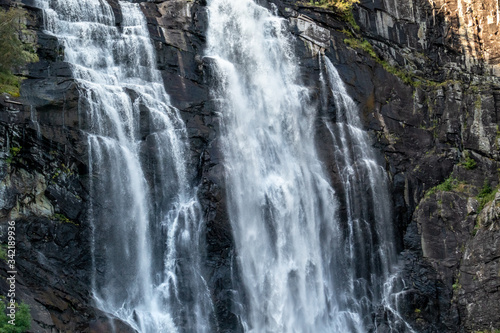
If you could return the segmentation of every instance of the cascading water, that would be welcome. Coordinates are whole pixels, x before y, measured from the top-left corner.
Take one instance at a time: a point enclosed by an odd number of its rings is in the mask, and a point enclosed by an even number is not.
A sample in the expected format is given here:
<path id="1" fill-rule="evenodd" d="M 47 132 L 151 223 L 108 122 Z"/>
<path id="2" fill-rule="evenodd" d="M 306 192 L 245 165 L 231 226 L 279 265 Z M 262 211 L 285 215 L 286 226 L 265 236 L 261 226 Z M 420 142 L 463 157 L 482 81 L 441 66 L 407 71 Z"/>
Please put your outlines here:
<path id="1" fill-rule="evenodd" d="M 342 185 L 343 198 L 340 199 L 345 203 L 347 241 L 345 245 L 344 253 L 349 259 L 351 274 L 347 277 L 355 298 L 359 300 L 360 311 L 367 313 L 374 310 L 374 306 L 380 305 L 397 317 L 397 311 L 390 306 L 391 293 L 398 289 L 393 286 L 398 277 L 392 273 L 397 263 L 396 251 L 393 240 L 395 236 L 392 225 L 391 200 L 388 191 L 387 177 L 385 171 L 378 163 L 367 132 L 363 130 L 357 106 L 347 93 L 345 86 L 336 69 L 327 57 L 320 57 L 321 75 L 323 106 L 327 107 L 329 98 L 333 99 L 335 110 L 335 123 L 325 117 L 325 124 L 331 135 L 337 169 Z"/>
<path id="2" fill-rule="evenodd" d="M 384 170 L 377 164 L 366 133 L 361 128 L 357 109 L 348 95 L 335 69 L 326 57 L 323 95 L 332 95 L 338 111 L 337 123 L 325 122 L 332 134 L 344 196 L 338 199 L 316 153 L 314 137 L 316 110 L 309 99 L 307 89 L 300 85 L 298 61 L 293 55 L 292 42 L 284 21 L 251 0 L 211 0 L 208 5 L 209 20 L 207 57 L 212 58 L 217 85 L 213 92 L 221 110 L 229 210 L 246 298 L 242 300 L 244 309 L 241 314 L 244 330 L 254 332 L 368 332 L 372 323 L 371 314 L 383 298 L 383 285 L 395 260 L 392 238 L 390 201 Z M 347 206 L 347 216 L 342 220 L 338 208 L 340 202 Z"/>
<path id="3" fill-rule="evenodd" d="M 202 332 L 211 330 L 209 323 L 212 307 L 207 287 L 200 273 L 200 258 L 203 253 L 200 210 L 195 191 L 189 187 L 188 175 L 185 168 L 186 130 L 177 110 L 171 106 L 159 72 L 154 69 L 156 62 L 154 49 L 150 40 L 145 20 L 138 4 L 119 2 L 124 20 L 118 23 L 109 4 L 103 0 L 37 0 L 38 6 L 44 10 L 47 33 L 54 34 L 64 46 L 65 61 L 69 63 L 80 93 L 79 107 L 88 137 L 91 199 L 90 216 L 93 233 L 93 293 L 99 308 L 127 322 L 140 332 Z"/>

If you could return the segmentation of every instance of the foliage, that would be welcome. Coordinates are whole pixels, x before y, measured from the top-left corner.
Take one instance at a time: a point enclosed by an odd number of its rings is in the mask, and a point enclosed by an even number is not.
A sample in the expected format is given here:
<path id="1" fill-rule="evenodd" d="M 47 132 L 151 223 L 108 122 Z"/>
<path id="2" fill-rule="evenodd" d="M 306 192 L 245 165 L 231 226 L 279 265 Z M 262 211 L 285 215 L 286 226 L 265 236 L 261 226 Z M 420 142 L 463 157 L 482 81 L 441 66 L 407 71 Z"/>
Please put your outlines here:
<path id="1" fill-rule="evenodd" d="M 362 50 L 369 55 L 388 72 L 400 78 L 405 84 L 413 86 L 419 86 L 422 80 L 421 80 L 410 73 L 406 71 L 399 69 L 394 66 L 390 65 L 387 61 L 382 60 L 376 53 L 373 47 L 367 40 L 359 38 L 354 37 L 350 32 L 346 34 L 351 37 L 343 40 L 348 45 L 354 48 Z"/>
<path id="2" fill-rule="evenodd" d="M 436 193 L 437 192 L 451 191 L 456 188 L 460 185 L 460 183 L 457 179 L 450 176 L 442 183 L 432 188 L 427 191 L 426 196 L 429 196 Z"/>
<path id="3" fill-rule="evenodd" d="M 355 4 L 360 2 L 360 0 L 312 0 L 311 2 L 318 5 L 323 6 L 327 6 L 335 8 L 337 10 L 342 13 L 345 13 L 352 10 L 352 6 Z"/>
<path id="4" fill-rule="evenodd" d="M 19 96 L 19 85 L 21 79 L 11 73 L 17 67 L 26 65 L 28 63 L 38 61 L 35 43 L 28 40 L 34 39 L 34 34 L 26 29 L 25 21 L 27 20 L 28 14 L 26 10 L 17 7 L 6 10 L 0 9 L 0 93 L 6 92 L 15 96 Z"/>
<path id="5" fill-rule="evenodd" d="M 15 97 L 19 97 L 19 90 L 21 79 L 18 77 L 14 75 L 9 72 L 1 72 L 0 70 L 0 93 L 7 93 Z"/>
<path id="6" fill-rule="evenodd" d="M 477 164 L 475 160 L 469 156 L 467 156 L 465 160 L 466 161 L 461 164 L 468 170 L 472 170 L 476 168 L 477 166 Z"/>
<path id="7" fill-rule="evenodd" d="M 350 39 L 345 39 L 344 42 L 348 45 L 354 48 L 363 50 L 364 51 L 374 58 L 377 58 L 377 56 L 373 48 L 373 47 L 368 41 L 355 38 L 348 38 Z"/>
<path id="8" fill-rule="evenodd" d="M 16 308 L 15 325 L 11 325 L 8 321 L 12 319 L 6 315 L 6 307 L 3 301 L 0 301 L 0 332 L 5 333 L 20 333 L 25 332 L 29 330 L 31 326 L 31 318 L 30 309 L 28 305 L 23 303 L 19 304 L 16 303 Z"/>
<path id="9" fill-rule="evenodd" d="M 9 156 L 6 159 L 7 164 L 11 164 L 14 160 L 17 155 L 18 155 L 22 148 L 21 146 L 17 147 L 11 147 L 9 152 Z"/>
<path id="10" fill-rule="evenodd" d="M 486 204 L 490 202 L 495 198 L 496 190 L 492 189 L 487 179 L 485 179 L 484 184 L 479 193 L 477 196 L 477 200 L 479 201 L 479 212 L 483 209 Z"/>
<path id="11" fill-rule="evenodd" d="M 7 259 L 7 254 L 6 247 L 3 243 L 1 246 L 0 244 L 0 260 L 6 261 Z"/>
<path id="12" fill-rule="evenodd" d="M 61 222 L 62 223 L 67 223 L 72 224 L 78 226 L 79 226 L 78 224 L 71 220 L 66 216 L 62 214 L 57 213 L 52 216 L 53 221 L 54 220 L 57 220 Z"/>
<path id="13" fill-rule="evenodd" d="M 355 20 L 353 15 L 352 10 L 353 5 L 359 3 L 360 0 L 310 0 L 310 3 L 314 5 L 331 8 L 340 14 L 344 20 L 350 24 L 356 31 L 360 30 L 360 28 L 357 24 Z"/>

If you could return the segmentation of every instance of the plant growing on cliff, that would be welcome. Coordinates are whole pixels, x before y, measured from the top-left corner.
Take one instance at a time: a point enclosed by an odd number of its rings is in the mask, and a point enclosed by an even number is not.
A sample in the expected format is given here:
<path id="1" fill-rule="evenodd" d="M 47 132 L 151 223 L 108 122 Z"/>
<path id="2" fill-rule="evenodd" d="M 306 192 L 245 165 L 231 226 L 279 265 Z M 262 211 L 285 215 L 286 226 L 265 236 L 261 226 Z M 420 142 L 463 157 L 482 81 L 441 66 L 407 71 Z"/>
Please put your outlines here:
<path id="1" fill-rule="evenodd" d="M 6 261 L 7 259 L 7 255 L 6 246 L 5 244 L 1 244 L 0 247 L 0 260 Z"/>
<path id="2" fill-rule="evenodd" d="M 486 204 L 492 201 L 495 197 L 496 193 L 496 189 L 493 189 L 487 179 L 485 179 L 483 186 L 479 192 L 477 196 L 477 200 L 479 201 L 479 212 L 483 209 Z"/>
<path id="3" fill-rule="evenodd" d="M 441 191 L 439 192 L 451 191 L 460 185 L 460 183 L 457 179 L 452 177 L 453 176 L 449 176 L 444 182 L 432 188 L 427 191 L 426 196 L 429 196 L 435 193 Z"/>
<path id="4" fill-rule="evenodd" d="M 9 155 L 6 159 L 7 164 L 11 164 L 19 153 L 21 151 L 22 147 L 20 146 L 18 147 L 11 147 L 9 151 Z"/>
<path id="5" fill-rule="evenodd" d="M 67 223 L 72 224 L 76 226 L 80 226 L 77 223 L 71 220 L 66 216 L 62 214 L 57 213 L 52 216 L 52 219 L 56 220 L 62 223 Z"/>
<path id="6" fill-rule="evenodd" d="M 467 170 L 472 170 L 476 168 L 477 166 L 477 164 L 475 160 L 469 156 L 467 156 L 463 165 Z"/>
<path id="7" fill-rule="evenodd" d="M 315 0 L 317 1 L 311 0 L 311 3 L 320 5 L 321 6 L 327 6 L 332 7 L 338 11 L 342 13 L 346 13 L 351 11 L 352 10 L 352 6 L 360 2 L 360 0 Z"/>
<path id="8" fill-rule="evenodd" d="M 8 317 L 6 313 L 6 307 L 3 299 L 0 303 L 0 332 L 5 333 L 20 333 L 25 332 L 29 330 L 31 326 L 31 317 L 30 310 L 28 305 L 24 303 L 16 304 L 15 326 L 8 322 L 12 319 Z"/>
<path id="9" fill-rule="evenodd" d="M 310 4 L 331 8 L 342 16 L 342 19 L 349 23 L 355 30 L 360 30 L 360 29 L 355 20 L 353 15 L 352 10 L 353 5 L 359 3 L 361 0 L 310 0 Z"/>
<path id="10" fill-rule="evenodd" d="M 0 9 L 0 93 L 6 92 L 15 96 L 19 96 L 19 87 L 21 78 L 12 73 L 16 68 L 38 60 L 36 53 L 35 43 L 29 40 L 34 40 L 34 34 L 26 29 L 26 22 L 28 15 L 27 11 L 21 8 L 15 8 L 8 9 L 8 11 Z"/>

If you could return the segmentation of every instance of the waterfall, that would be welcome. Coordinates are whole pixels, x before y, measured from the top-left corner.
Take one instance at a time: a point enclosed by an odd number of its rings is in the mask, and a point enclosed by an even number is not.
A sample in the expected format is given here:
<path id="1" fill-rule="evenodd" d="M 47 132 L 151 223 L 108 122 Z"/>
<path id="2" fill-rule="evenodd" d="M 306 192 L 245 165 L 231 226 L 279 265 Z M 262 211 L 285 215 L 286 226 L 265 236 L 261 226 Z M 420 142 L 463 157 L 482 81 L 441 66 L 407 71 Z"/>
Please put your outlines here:
<path id="1" fill-rule="evenodd" d="M 393 273 L 397 263 L 390 196 L 388 192 L 387 176 L 377 159 L 367 132 L 362 129 L 358 108 L 347 92 L 345 86 L 336 69 L 327 57 L 320 57 L 322 91 L 323 105 L 327 109 L 329 97 L 332 100 L 335 112 L 334 121 L 325 116 L 324 122 L 331 135 L 337 171 L 341 182 L 343 195 L 341 199 L 344 203 L 346 212 L 346 242 L 343 254 L 347 256 L 350 273 L 347 277 L 354 299 L 359 300 L 359 311 L 368 313 L 380 305 L 397 317 L 397 311 L 392 308 L 389 300 L 397 289 L 393 286 L 400 278 Z"/>
<path id="2" fill-rule="evenodd" d="M 210 58 L 216 82 L 212 95 L 218 101 L 222 119 L 222 133 L 229 212 L 246 297 L 234 301 L 242 303 L 241 321 L 246 332 L 366 332 L 373 329 L 371 316 L 384 297 L 384 284 L 396 259 L 393 241 L 391 206 L 385 171 L 377 161 L 367 133 L 362 129 L 356 105 L 347 94 L 344 86 L 331 62 L 325 57 L 322 66 L 322 97 L 333 102 L 337 111 L 336 122 L 325 119 L 325 124 L 330 132 L 341 184 L 336 192 L 316 153 L 314 133 L 317 108 L 309 97 L 309 92 L 300 82 L 298 60 L 294 57 L 293 42 L 284 20 L 250 0 L 209 0 L 209 24 L 206 57 Z M 340 204 L 346 207 L 347 214 L 340 214 Z"/>
<path id="3" fill-rule="evenodd" d="M 37 5 L 43 9 L 46 32 L 55 36 L 64 47 L 64 59 L 69 64 L 80 93 L 79 110 L 88 142 L 90 198 L 89 218 L 92 229 L 92 262 L 93 266 L 92 289 L 97 306 L 106 312 L 125 321 L 140 332 L 201 332 L 210 331 L 209 319 L 213 310 L 207 286 L 201 275 L 201 258 L 203 254 L 203 225 L 195 188 L 191 187 L 188 173 L 185 167 L 185 153 L 188 149 L 186 130 L 177 110 L 171 105 L 160 74 L 156 69 L 155 51 L 149 37 L 146 22 L 138 4 L 118 1 L 123 21 L 117 21 L 109 4 L 104 0 L 37 0 Z"/>

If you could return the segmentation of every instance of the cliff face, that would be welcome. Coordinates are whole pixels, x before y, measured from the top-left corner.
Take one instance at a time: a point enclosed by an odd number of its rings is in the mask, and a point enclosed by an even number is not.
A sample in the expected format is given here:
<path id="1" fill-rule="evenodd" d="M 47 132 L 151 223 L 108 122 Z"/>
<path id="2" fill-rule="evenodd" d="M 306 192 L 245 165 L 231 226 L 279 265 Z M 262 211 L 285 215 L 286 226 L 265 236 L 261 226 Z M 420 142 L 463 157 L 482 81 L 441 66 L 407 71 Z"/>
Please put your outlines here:
<path id="1" fill-rule="evenodd" d="M 380 124 L 396 137 L 384 149 L 394 181 L 394 194 L 402 228 L 410 222 L 404 237 L 405 274 L 413 286 L 405 296 L 415 308 L 411 316 L 422 331 L 472 331 L 498 328 L 500 324 L 498 302 L 499 296 L 499 236 L 495 213 L 496 202 L 494 198 L 498 188 L 498 121 L 499 103 L 498 56 L 499 6 L 497 1 L 460 1 L 364 1 L 356 13 L 365 36 L 385 60 L 412 75 L 426 79 L 405 94 L 396 87 L 385 87 L 398 92 L 377 109 L 383 120 Z M 444 182 L 436 188 L 431 187 Z"/>
<path id="2" fill-rule="evenodd" d="M 385 159 L 390 178 L 401 257 L 401 270 L 407 287 L 401 295 L 406 305 L 400 310 L 406 320 L 420 332 L 458 332 L 500 328 L 500 226 L 498 222 L 500 194 L 494 195 L 498 190 L 500 98 L 498 30 L 500 17 L 497 1 L 433 0 L 364 0 L 353 10 L 360 32 L 346 34 L 347 25 L 334 12 L 293 1 L 276 0 L 272 3 L 289 22 L 303 70 L 303 80 L 316 99 L 319 87 L 318 53 L 325 53 L 335 64 L 360 108 L 365 126 L 373 135 L 373 142 Z M 88 217 L 88 163 L 86 143 L 82 129 L 86 128 L 78 109 L 78 92 L 63 56 L 63 49 L 54 38 L 43 34 L 41 13 L 26 0 L 25 4 L 34 16 L 28 26 L 37 32 L 40 62 L 29 66 L 20 101 L 2 96 L 0 116 L 2 163 L 0 167 L 1 188 L 0 235 L 4 241 L 7 220 L 16 219 L 19 298 L 32 306 L 33 331 L 107 332 L 111 325 L 102 313 L 93 307 L 89 287 L 91 262 Z M 210 64 L 203 57 L 207 17 L 204 1 L 140 1 L 157 51 L 158 65 L 173 103 L 180 110 L 188 128 L 192 153 L 190 166 L 192 186 L 199 185 L 207 232 L 206 281 L 212 289 L 218 326 L 221 332 L 240 331 L 232 290 L 237 289 L 237 272 L 232 271 L 235 256 L 231 230 L 226 210 L 221 149 L 218 139 L 219 117 L 210 96 Z M 318 121 L 316 134 L 319 152 L 332 179 L 336 179 L 326 128 Z M 384 328 L 384 312 L 377 316 L 381 332 Z M 128 330 L 120 322 L 114 322 L 119 331 Z M 8 269 L 4 262 L 0 262 L 3 277 Z M 5 295 L 6 284 L 0 282 L 0 293 Z M 119 16 L 116 0 L 109 1 Z M 331 117 L 331 113 L 325 109 L 320 116 Z M 363 38 L 373 46 L 360 46 Z M 3 0 L 0 4 L 8 6 L 11 2 Z"/>

